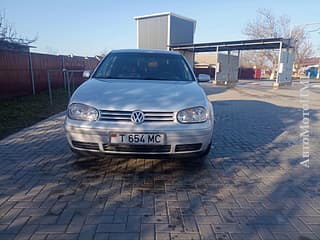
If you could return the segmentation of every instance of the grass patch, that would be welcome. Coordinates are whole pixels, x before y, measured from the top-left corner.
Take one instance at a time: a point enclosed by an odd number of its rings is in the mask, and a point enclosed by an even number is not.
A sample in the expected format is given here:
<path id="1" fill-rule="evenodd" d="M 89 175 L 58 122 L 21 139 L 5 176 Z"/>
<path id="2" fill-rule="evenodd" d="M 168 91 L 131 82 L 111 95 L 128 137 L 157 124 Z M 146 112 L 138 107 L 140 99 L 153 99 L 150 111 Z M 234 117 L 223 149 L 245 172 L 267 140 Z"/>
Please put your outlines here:
<path id="1" fill-rule="evenodd" d="M 34 96 L 27 96 L 8 98 L 0 99 L 0 139 L 1 139 L 24 128 L 32 125 L 55 114 L 65 110 L 67 106 L 68 102 L 67 90 L 63 89 L 55 89 L 52 91 L 53 99 L 53 105 L 50 105 L 48 91 L 42 92 Z"/>

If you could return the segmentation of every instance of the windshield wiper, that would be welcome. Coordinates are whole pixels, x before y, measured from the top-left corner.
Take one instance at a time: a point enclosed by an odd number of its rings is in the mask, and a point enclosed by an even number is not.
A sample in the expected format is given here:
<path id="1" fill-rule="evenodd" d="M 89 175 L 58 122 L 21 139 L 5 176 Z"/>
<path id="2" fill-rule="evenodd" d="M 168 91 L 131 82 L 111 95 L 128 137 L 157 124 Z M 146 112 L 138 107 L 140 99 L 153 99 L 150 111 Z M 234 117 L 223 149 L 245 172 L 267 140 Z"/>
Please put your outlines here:
<path id="1" fill-rule="evenodd" d="M 112 76 L 107 76 L 103 78 L 107 79 L 124 79 L 122 77 Z"/>
<path id="2" fill-rule="evenodd" d="M 141 80 L 168 80 L 170 79 L 164 78 L 158 78 L 152 77 L 149 77 L 145 78 L 141 78 Z"/>
<path id="3" fill-rule="evenodd" d="M 166 79 L 154 78 L 149 78 L 133 77 L 124 77 L 110 76 L 102 77 L 98 76 L 100 77 L 96 77 L 94 78 L 105 79 L 125 79 L 140 80 L 164 80 Z"/>
<path id="4" fill-rule="evenodd" d="M 105 79 L 126 79 L 122 77 L 111 76 L 95 76 L 92 78 Z"/>

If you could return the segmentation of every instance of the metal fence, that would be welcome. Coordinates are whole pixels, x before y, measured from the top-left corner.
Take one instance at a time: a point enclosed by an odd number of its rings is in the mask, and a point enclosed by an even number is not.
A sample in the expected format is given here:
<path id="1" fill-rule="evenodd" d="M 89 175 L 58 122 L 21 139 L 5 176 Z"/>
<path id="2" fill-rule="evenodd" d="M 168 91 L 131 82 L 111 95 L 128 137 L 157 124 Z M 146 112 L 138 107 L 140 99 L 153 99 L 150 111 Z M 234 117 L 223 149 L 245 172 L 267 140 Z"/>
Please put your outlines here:
<path id="1" fill-rule="evenodd" d="M 81 70 L 75 70 L 63 69 L 62 72 L 64 85 L 64 89 L 65 89 L 67 93 L 68 99 L 70 99 L 71 95 L 79 85 L 83 83 L 86 79 L 82 78 L 82 74 L 85 69 Z M 56 80 L 52 77 L 57 73 L 60 74 L 61 70 L 54 69 L 52 70 L 48 70 L 47 73 L 48 91 L 49 95 L 49 99 L 51 106 L 53 103 L 53 95 L 52 93 L 53 87 L 52 87 Z"/>

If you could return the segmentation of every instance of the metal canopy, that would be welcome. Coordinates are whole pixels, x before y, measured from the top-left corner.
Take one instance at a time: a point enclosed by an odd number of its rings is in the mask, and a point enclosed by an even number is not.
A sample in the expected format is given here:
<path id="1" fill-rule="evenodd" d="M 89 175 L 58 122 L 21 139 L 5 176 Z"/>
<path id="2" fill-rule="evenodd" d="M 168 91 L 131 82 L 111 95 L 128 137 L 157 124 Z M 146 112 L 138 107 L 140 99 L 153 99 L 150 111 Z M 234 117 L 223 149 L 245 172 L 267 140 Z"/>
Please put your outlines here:
<path id="1" fill-rule="evenodd" d="M 169 46 L 170 50 L 180 50 L 192 52 L 211 52 L 222 51 L 245 50 L 257 50 L 272 49 L 289 48 L 293 48 L 291 39 L 279 38 L 269 38 L 267 39 L 241 40 L 237 41 L 215 42 L 206 43 L 192 44 L 181 44 L 173 45 Z"/>

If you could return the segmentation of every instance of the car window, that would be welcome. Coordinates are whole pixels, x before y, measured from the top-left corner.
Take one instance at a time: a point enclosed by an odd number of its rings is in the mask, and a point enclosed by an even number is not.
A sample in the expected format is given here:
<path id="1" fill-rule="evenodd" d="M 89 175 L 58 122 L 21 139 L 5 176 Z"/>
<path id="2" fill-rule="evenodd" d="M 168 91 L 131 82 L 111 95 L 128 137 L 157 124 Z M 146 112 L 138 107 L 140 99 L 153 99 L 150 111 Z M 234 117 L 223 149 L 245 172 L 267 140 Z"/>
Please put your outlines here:
<path id="1" fill-rule="evenodd" d="M 179 55 L 162 54 L 148 53 L 110 53 L 104 60 L 100 65 L 94 75 L 95 78 L 118 79 L 132 79 L 155 80 L 162 80 L 185 81 L 194 81 L 192 73 L 183 57 Z"/>

